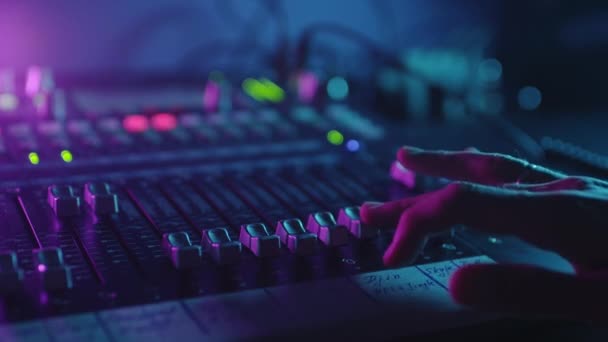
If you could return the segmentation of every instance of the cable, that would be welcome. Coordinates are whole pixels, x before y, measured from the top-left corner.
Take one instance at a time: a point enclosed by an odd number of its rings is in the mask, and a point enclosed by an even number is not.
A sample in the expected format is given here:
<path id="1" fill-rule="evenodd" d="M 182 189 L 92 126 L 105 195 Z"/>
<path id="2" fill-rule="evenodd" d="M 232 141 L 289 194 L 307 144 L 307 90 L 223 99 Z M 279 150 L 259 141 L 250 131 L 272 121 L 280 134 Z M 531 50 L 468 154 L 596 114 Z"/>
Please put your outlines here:
<path id="1" fill-rule="evenodd" d="M 215 41 L 208 41 L 198 44 L 193 48 L 185 53 L 178 64 L 181 70 L 188 70 L 194 68 L 201 60 L 208 62 L 210 56 L 213 58 L 230 59 L 235 58 L 239 59 L 244 58 L 251 59 L 252 54 L 251 51 L 255 51 L 262 65 L 267 66 L 272 66 L 278 74 L 282 74 L 284 68 L 278 69 L 283 65 L 284 54 L 288 53 L 286 33 L 287 29 L 286 14 L 284 8 L 279 0 L 265 0 L 260 2 L 256 12 L 246 19 L 239 15 L 232 5 L 232 2 L 227 0 L 218 0 L 214 2 L 218 11 L 223 13 L 224 16 L 228 16 L 244 22 L 240 29 L 237 37 L 233 43 L 229 43 L 222 39 Z M 277 38 L 276 49 L 270 52 L 264 50 L 256 39 L 251 39 L 252 36 L 257 37 L 259 22 L 263 21 L 263 15 L 270 15 L 276 23 L 277 29 Z"/>
<path id="2" fill-rule="evenodd" d="M 295 70 L 302 70 L 307 62 L 309 56 L 312 43 L 316 35 L 323 33 L 344 37 L 356 42 L 367 49 L 374 57 L 382 61 L 390 66 L 409 73 L 409 71 L 399 58 L 381 48 L 377 43 L 363 34 L 348 27 L 333 23 L 326 22 L 324 23 L 318 23 L 311 26 L 304 30 L 299 39 L 296 48 Z"/>
<path id="3" fill-rule="evenodd" d="M 172 25 L 183 25 L 189 22 L 188 18 L 193 22 L 200 19 L 200 12 L 188 6 L 176 7 L 172 6 L 159 9 L 151 13 L 147 16 L 136 22 L 125 34 L 121 35 L 116 44 L 116 48 L 115 53 L 112 57 L 113 60 L 124 61 L 128 61 L 140 45 L 148 38 L 152 36 L 152 32 L 154 32 Z"/>

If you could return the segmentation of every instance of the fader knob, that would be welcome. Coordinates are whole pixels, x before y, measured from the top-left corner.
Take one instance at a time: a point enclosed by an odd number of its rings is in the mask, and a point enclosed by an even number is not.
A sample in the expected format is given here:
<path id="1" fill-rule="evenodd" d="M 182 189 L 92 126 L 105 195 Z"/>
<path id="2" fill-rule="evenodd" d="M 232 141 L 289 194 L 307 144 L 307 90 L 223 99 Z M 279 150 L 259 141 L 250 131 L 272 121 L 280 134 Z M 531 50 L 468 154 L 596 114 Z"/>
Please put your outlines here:
<path id="1" fill-rule="evenodd" d="M 246 248 L 250 249 L 253 254 L 259 257 L 269 257 L 278 255 L 280 252 L 280 240 L 278 236 L 270 233 L 262 222 L 253 224 L 242 225 L 241 227 L 239 239 Z"/>
<path id="2" fill-rule="evenodd" d="M 359 239 L 371 238 L 377 235 L 378 229 L 370 226 L 361 222 L 360 213 L 360 209 L 357 205 L 352 207 L 346 207 L 341 209 L 338 216 L 338 224 L 345 226 L 352 235 Z"/>
<path id="3" fill-rule="evenodd" d="M 72 187 L 68 185 L 52 185 L 48 187 L 48 202 L 51 207 L 57 216 L 61 217 L 74 216 L 78 215 L 80 212 L 80 197 L 76 196 Z"/>
<path id="4" fill-rule="evenodd" d="M 49 291 L 70 289 L 73 285 L 71 269 L 64 263 L 63 254 L 61 249 L 56 247 L 51 247 L 34 250 L 34 260 L 41 283 L 44 289 Z"/>
<path id="5" fill-rule="evenodd" d="M 226 228 L 215 228 L 211 229 L 203 230 L 202 245 L 206 253 L 210 254 L 214 261 L 220 264 L 226 264 L 233 263 L 239 260 L 242 248 L 241 242 L 236 241 L 232 241 Z"/>
<path id="6" fill-rule="evenodd" d="M 87 203 L 94 212 L 101 215 L 117 213 L 119 211 L 117 195 L 112 192 L 109 184 L 101 182 L 102 183 L 87 183 L 84 187 L 84 198 Z"/>
<path id="7" fill-rule="evenodd" d="M 339 225 L 336 222 L 333 216 L 330 212 L 317 212 L 309 215 L 307 225 L 307 230 L 317 235 L 318 239 L 328 246 L 338 246 L 348 243 L 348 232 L 345 226 Z"/>
<path id="8" fill-rule="evenodd" d="M 201 264 L 201 257 L 202 251 L 200 246 L 193 245 L 187 233 L 184 232 L 167 233 L 163 235 L 162 244 L 163 247 L 169 256 L 175 268 L 182 269 L 195 268 Z"/>
<path id="9" fill-rule="evenodd" d="M 282 220 L 277 223 L 276 231 L 276 235 L 278 235 L 282 243 L 285 244 L 292 253 L 303 255 L 313 254 L 317 247 L 317 236 L 308 232 L 304 229 L 302 222 L 298 219 L 288 219 L 286 220 Z"/>
<path id="10" fill-rule="evenodd" d="M 0 293 L 10 293 L 18 290 L 21 286 L 23 280 L 24 274 L 23 269 L 19 268 L 17 256 L 15 252 L 10 252 L 6 253 L 0 254 Z"/>

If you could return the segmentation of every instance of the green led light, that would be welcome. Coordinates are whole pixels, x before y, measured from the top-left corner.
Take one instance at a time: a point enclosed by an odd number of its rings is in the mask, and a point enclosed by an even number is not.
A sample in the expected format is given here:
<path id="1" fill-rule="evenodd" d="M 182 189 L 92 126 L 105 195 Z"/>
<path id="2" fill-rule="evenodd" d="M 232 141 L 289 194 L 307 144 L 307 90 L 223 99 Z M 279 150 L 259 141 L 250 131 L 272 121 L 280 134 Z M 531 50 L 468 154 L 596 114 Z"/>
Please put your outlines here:
<path id="1" fill-rule="evenodd" d="M 327 139 L 331 144 L 336 145 L 340 145 L 344 142 L 344 138 L 343 134 L 336 130 L 332 130 L 327 133 Z"/>
<path id="2" fill-rule="evenodd" d="M 251 78 L 247 78 L 242 82 L 242 87 L 245 93 L 250 96 L 257 101 L 262 102 L 266 100 L 266 87 L 261 82 L 256 79 Z"/>
<path id="3" fill-rule="evenodd" d="M 35 152 L 31 152 L 28 154 L 28 158 L 31 164 L 36 165 L 37 165 L 40 163 L 40 159 L 38 154 Z"/>
<path id="4" fill-rule="evenodd" d="M 60 153 L 60 155 L 62 159 L 65 163 L 69 163 L 73 161 L 73 154 L 68 150 L 62 150 Z"/>
<path id="5" fill-rule="evenodd" d="M 343 100 L 348 96 L 349 92 L 349 87 L 348 83 L 344 78 L 336 76 L 330 79 L 327 84 L 327 92 L 329 97 L 333 100 Z"/>
<path id="6" fill-rule="evenodd" d="M 277 103 L 283 101 L 285 97 L 285 93 L 284 90 L 275 83 L 268 79 L 264 78 L 263 77 L 260 81 L 265 88 L 265 98 L 270 101 L 274 103 Z"/>

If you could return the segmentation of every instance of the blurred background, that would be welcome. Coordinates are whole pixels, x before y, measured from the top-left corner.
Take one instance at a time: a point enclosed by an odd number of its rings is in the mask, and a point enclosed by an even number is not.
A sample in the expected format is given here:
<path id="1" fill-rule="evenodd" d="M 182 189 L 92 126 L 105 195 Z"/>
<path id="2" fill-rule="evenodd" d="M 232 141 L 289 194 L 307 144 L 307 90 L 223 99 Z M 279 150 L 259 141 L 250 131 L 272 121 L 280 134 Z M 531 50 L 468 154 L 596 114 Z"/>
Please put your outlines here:
<path id="1" fill-rule="evenodd" d="M 344 0 L 263 0 L 257 1 L 235 0 L 180 1 L 164 0 L 134 1 L 31 1 L 1 1 L 0 6 L 0 66 L 5 72 L 5 91 L 10 91 L 7 79 L 16 79 L 32 65 L 51 70 L 61 86 L 112 84 L 137 80 L 146 84 L 171 80 L 203 83 L 209 79 L 224 79 L 237 86 L 247 79 L 255 81 L 263 78 L 297 94 L 300 100 L 315 100 L 306 86 L 328 87 L 326 97 L 342 100 L 345 84 L 349 97 L 391 117 L 459 119 L 469 112 L 505 116 L 514 115 L 513 120 L 521 120 L 521 114 L 532 132 L 551 124 L 566 123 L 562 130 L 572 132 L 570 120 L 590 117 L 590 127 L 597 127 L 608 104 L 604 82 L 608 74 L 608 3 L 604 1 L 536 1 Z M 5 97 L 3 102 L 6 108 L 11 102 Z M 249 82 L 248 90 L 257 84 Z"/>

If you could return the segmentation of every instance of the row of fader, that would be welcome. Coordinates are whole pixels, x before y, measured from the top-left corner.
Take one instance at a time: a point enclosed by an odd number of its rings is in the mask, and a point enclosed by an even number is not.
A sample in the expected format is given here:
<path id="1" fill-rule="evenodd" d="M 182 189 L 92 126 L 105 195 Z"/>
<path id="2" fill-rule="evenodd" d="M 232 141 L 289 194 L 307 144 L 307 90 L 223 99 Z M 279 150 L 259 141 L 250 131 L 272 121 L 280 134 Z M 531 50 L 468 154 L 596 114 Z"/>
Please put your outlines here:
<path id="1" fill-rule="evenodd" d="M 118 199 L 116 194 L 112 192 L 109 184 L 101 182 L 99 183 L 88 183 L 84 185 L 84 200 L 97 215 L 104 215 L 118 213 Z M 80 212 L 81 202 L 81 198 L 75 194 L 72 186 L 66 185 L 53 185 L 48 187 L 48 202 L 55 214 L 59 217 L 77 216 Z"/>
<path id="2" fill-rule="evenodd" d="M 193 244 L 187 232 L 179 232 L 164 234 L 162 245 L 169 256 L 174 266 L 179 269 L 191 269 L 200 265 L 203 249 L 217 264 L 229 264 L 237 262 L 240 258 L 241 251 L 243 246 L 259 257 L 274 257 L 280 255 L 281 245 L 285 245 L 290 252 L 299 255 L 309 255 L 315 252 L 319 240 L 327 246 L 338 246 L 347 244 L 349 240 L 348 232 L 359 239 L 371 238 L 376 235 L 378 230 L 361 223 L 359 212 L 359 207 L 354 206 L 341 209 L 337 222 L 331 212 L 318 212 L 309 215 L 306 228 L 300 219 L 295 218 L 278 221 L 274 235 L 269 231 L 265 224 L 261 223 L 245 224 L 240 227 L 239 241 L 232 241 L 227 228 L 203 229 L 201 246 Z"/>

